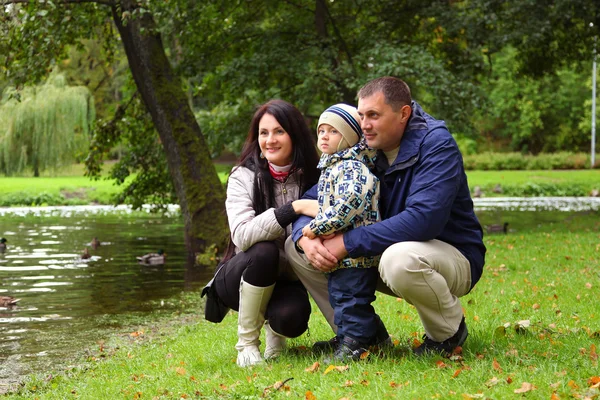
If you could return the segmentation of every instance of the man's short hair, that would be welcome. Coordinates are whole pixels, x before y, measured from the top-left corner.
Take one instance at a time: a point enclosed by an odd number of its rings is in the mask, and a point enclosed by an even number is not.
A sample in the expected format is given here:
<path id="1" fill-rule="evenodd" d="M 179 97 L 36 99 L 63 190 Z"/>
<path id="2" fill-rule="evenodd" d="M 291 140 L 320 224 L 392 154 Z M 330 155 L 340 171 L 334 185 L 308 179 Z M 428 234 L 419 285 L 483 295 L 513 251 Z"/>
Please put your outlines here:
<path id="1" fill-rule="evenodd" d="M 358 92 L 358 98 L 365 98 L 382 91 L 386 104 L 390 105 L 394 111 L 398 111 L 403 105 L 411 105 L 411 94 L 409 86 L 402 80 L 398 78 L 390 76 L 384 76 L 367 82 Z"/>

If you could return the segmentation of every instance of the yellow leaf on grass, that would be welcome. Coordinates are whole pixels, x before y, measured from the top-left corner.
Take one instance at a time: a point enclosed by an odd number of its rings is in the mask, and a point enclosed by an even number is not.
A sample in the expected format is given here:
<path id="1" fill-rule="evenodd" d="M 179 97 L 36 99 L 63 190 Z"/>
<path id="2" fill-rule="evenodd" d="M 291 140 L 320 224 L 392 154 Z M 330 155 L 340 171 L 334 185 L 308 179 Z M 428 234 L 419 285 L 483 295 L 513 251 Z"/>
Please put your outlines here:
<path id="1" fill-rule="evenodd" d="M 349 369 L 349 366 L 339 366 L 331 365 L 327 367 L 327 368 L 324 372 L 324 374 L 327 374 L 333 371 L 343 372 Z"/>
<path id="2" fill-rule="evenodd" d="M 528 392 L 535 389 L 535 386 L 532 384 L 527 382 L 523 382 L 521 388 L 517 389 L 514 390 L 514 393 L 519 394 Z"/>

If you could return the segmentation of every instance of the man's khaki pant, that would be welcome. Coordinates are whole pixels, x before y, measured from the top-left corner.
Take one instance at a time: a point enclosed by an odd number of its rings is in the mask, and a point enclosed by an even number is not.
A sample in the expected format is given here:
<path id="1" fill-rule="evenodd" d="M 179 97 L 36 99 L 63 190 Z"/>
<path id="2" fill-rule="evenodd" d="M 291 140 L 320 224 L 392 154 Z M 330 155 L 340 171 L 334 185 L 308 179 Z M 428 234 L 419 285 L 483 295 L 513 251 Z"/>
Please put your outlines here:
<path id="1" fill-rule="evenodd" d="M 380 279 L 377 290 L 383 293 L 402 298 L 416 308 L 428 337 L 439 342 L 446 340 L 455 334 L 462 319 L 463 313 L 459 298 L 469 292 L 471 282 L 470 263 L 454 246 L 438 240 L 424 242 L 399 242 L 387 248 L 382 255 L 379 267 Z M 305 255 L 298 252 L 290 235 L 285 245 L 286 254 L 294 270 L 335 332 L 337 328 L 333 322 L 333 310 L 329 303 L 326 275 L 312 267 Z"/>

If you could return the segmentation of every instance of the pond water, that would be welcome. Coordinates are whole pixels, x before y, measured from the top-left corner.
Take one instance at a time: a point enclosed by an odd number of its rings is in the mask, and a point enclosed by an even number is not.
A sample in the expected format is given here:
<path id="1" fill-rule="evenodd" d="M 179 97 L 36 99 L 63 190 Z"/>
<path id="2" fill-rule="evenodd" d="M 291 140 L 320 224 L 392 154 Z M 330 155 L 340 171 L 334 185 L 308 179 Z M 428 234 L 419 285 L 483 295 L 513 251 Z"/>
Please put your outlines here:
<path id="1" fill-rule="evenodd" d="M 60 369 L 101 339 L 139 324 L 149 323 L 159 315 L 170 315 L 180 307 L 175 299 L 184 291 L 199 293 L 199 289 L 210 279 L 212 271 L 186 265 L 182 221 L 175 206 L 164 216 L 141 212 L 131 213 L 127 207 L 80 206 L 74 207 L 18 208 L 0 209 L 0 236 L 8 239 L 8 250 L 0 256 L 0 296 L 10 295 L 21 299 L 16 307 L 0 307 L 0 391 L 28 374 Z M 523 232 L 562 223 L 581 216 L 595 222 L 596 230 L 600 221 L 600 199 L 589 198 L 497 199 L 475 199 L 476 211 L 484 227 L 509 222 L 509 232 Z M 144 266 L 137 263 L 136 256 L 162 249 L 168 254 L 164 266 Z M 90 248 L 91 258 L 83 261 L 79 256 L 86 247 Z M 102 242 L 98 248 L 92 249 L 89 244 L 95 236 Z"/>
<path id="2" fill-rule="evenodd" d="M 51 208 L 17 208 L 0 210 L 0 236 L 7 239 L 8 250 L 0 256 L 0 296 L 12 296 L 20 299 L 16 307 L 0 307 L 0 394 L 3 386 L 31 373 L 57 369 L 78 352 L 114 332 L 139 324 L 148 323 L 160 313 L 172 313 L 180 305 L 168 300 L 184 291 L 197 291 L 208 279 L 210 272 L 193 266 L 186 266 L 186 254 L 183 241 L 183 223 L 176 211 L 164 216 L 141 212 L 132 213 L 125 207 L 115 209 L 108 207 L 55 207 Z M 140 265 L 135 257 L 162 249 L 167 253 L 165 265 L 155 266 Z M 80 255 L 87 246 L 92 258 L 82 260 Z M 94 250 L 89 244 L 95 236 L 102 244 Z"/>

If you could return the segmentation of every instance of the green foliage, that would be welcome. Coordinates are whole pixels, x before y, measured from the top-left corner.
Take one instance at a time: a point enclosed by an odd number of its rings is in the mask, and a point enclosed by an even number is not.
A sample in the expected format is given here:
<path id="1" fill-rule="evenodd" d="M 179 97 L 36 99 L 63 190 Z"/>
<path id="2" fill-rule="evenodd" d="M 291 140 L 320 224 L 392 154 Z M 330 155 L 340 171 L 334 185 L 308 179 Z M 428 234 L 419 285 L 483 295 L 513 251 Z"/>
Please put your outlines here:
<path id="1" fill-rule="evenodd" d="M 110 19 L 106 19 L 109 8 L 93 3 L 72 4 L 56 2 L 49 0 L 12 4 L 8 0 L 0 13 L 0 72 L 12 81 L 13 85 L 20 87 L 25 84 L 37 83 L 43 80 L 51 69 L 57 65 L 57 61 L 65 58 L 67 51 L 67 46 L 81 46 L 80 38 L 94 38 L 98 32 L 98 28 L 105 26 L 110 27 Z"/>
<path id="2" fill-rule="evenodd" d="M 431 113 L 446 120 L 451 128 L 472 137 L 473 131 L 469 118 L 474 107 L 480 106 L 481 96 L 474 81 L 476 71 L 483 66 L 479 54 L 464 40 L 459 30 L 443 31 L 437 13 L 444 13 L 444 23 L 456 16 L 458 8 L 446 6 L 438 10 L 437 2 L 411 3 L 361 1 L 353 4 L 320 1 L 276 2 L 266 0 L 253 2 L 215 1 L 196 3 L 192 6 L 185 0 L 167 3 L 156 2 L 152 7 L 166 42 L 171 49 L 173 62 L 185 77 L 197 117 L 215 155 L 226 149 L 239 153 L 254 106 L 277 96 L 297 105 L 312 122 L 327 106 L 341 101 L 356 104 L 356 90 L 369 79 L 382 75 L 397 75 L 408 81 L 414 91 L 415 98 Z"/>
<path id="3" fill-rule="evenodd" d="M 556 153 L 542 153 L 535 155 L 529 154 L 525 155 L 513 152 L 507 153 L 500 153 L 484 152 L 477 154 L 468 154 L 463 157 L 465 169 L 470 170 L 529 170 L 584 169 L 590 167 L 590 155 L 583 153 L 560 152 Z"/>
<path id="4" fill-rule="evenodd" d="M 563 69 L 572 69 L 575 62 L 579 71 L 582 67 L 589 68 L 594 40 L 600 33 L 600 13 L 598 2 L 594 0 L 554 0 L 546 3 L 534 0 L 513 1 L 509 2 L 501 0 L 471 0 L 465 2 L 464 13 L 461 19 L 470 29 L 472 39 L 486 42 L 488 55 L 502 50 L 509 45 L 519 50 L 515 58 L 517 70 L 529 76 L 542 76 L 546 74 L 552 75 L 556 71 Z"/>
<path id="5" fill-rule="evenodd" d="M 131 204 L 136 210 L 144 204 L 153 204 L 157 210 L 162 209 L 169 204 L 177 203 L 171 178 L 169 174 L 163 149 L 149 115 L 136 94 L 126 105 L 118 107 L 115 117 L 111 121 L 103 120 L 99 121 L 90 148 L 86 163 L 87 175 L 95 179 L 100 179 L 101 174 L 102 162 L 110 150 L 121 142 L 126 143 L 127 147 L 122 152 L 121 157 L 108 173 L 108 179 L 113 179 L 119 185 L 125 184 L 124 188 L 114 199 L 115 204 Z"/>
<path id="6" fill-rule="evenodd" d="M 527 183 L 524 185 L 517 185 L 509 184 L 502 186 L 502 195 L 510 197 L 584 197 L 590 194 L 589 185 L 581 183 L 555 184 L 557 183 Z M 492 187 L 484 187 L 483 190 L 492 193 Z"/>
<path id="7" fill-rule="evenodd" d="M 66 86 L 64 75 L 53 73 L 45 84 L 35 87 L 28 87 L 21 91 L 17 101 L 13 91 L 7 89 L 0 107 L 0 172 L 9 175 L 21 173 L 27 168 L 33 169 L 38 176 L 41 170 L 56 169 L 72 163 L 76 157 L 80 157 L 87 145 L 95 117 L 94 99 L 87 88 L 82 86 Z"/>
<path id="8" fill-rule="evenodd" d="M 476 116 L 476 124 L 481 132 L 493 141 L 504 140 L 513 151 L 533 152 L 572 151 L 581 151 L 589 147 L 589 130 L 580 129 L 581 122 L 590 116 L 586 113 L 585 100 L 589 98 L 591 90 L 587 84 L 588 73 L 577 73 L 571 67 L 558 70 L 555 75 L 547 75 L 535 78 L 519 74 L 517 60 L 518 52 L 513 48 L 508 47 L 494 57 L 492 81 L 482 84 L 489 97 L 489 108 L 483 109 Z"/>

